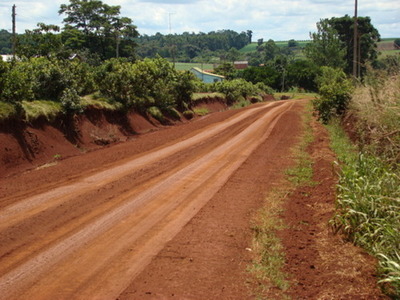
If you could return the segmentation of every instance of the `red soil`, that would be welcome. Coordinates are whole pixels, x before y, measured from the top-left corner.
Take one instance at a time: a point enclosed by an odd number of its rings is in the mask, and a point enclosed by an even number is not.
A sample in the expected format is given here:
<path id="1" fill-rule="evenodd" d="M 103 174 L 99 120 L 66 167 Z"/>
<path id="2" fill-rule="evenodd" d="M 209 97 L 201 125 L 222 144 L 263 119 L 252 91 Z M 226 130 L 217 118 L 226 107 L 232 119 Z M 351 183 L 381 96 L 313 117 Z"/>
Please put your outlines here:
<path id="1" fill-rule="evenodd" d="M 198 135 L 208 133 L 211 126 L 223 125 L 230 118 L 245 112 L 250 108 L 211 114 L 188 123 L 161 129 L 139 115 L 131 115 L 127 118 L 93 111 L 72 123 L 80 129 L 74 135 L 61 124 L 52 126 L 42 123 L 25 126 L 18 124 L 1 127 L 0 138 L 0 206 L 3 211 L 27 198 L 53 191 L 76 184 L 77 188 L 56 198 L 45 207 L 34 214 L 27 208 L 27 215 L 14 225 L 0 224 L 0 276 L 11 274 L 11 270 L 34 264 L 33 256 L 57 250 L 51 245 L 68 241 L 70 232 L 75 236 L 93 222 L 97 226 L 104 224 L 99 221 L 127 203 L 129 193 L 145 192 L 148 186 L 159 186 L 175 197 L 160 193 L 149 208 L 143 212 L 143 222 L 151 221 L 150 215 L 182 195 L 203 175 L 205 183 L 190 194 L 188 201 L 207 191 L 220 177 L 212 177 L 207 181 L 207 174 L 199 173 L 168 182 L 169 178 L 193 165 L 204 156 L 237 137 L 267 112 L 279 107 L 283 102 L 277 102 L 262 111 L 256 112 L 225 130 L 175 155 L 147 163 L 132 173 L 117 176 L 124 166 L 155 151 L 162 151 Z M 269 122 L 276 120 L 275 126 L 265 127 L 270 134 L 246 159 L 208 201 L 204 206 L 192 206 L 197 213 L 175 236 L 153 246 L 150 239 L 167 226 L 163 223 L 181 216 L 176 212 L 166 216 L 161 222 L 132 245 L 124 243 L 144 227 L 136 225 L 135 214 L 127 216 L 113 228 L 100 241 L 89 242 L 73 256 L 56 264 L 54 268 L 67 279 L 62 289 L 54 285 L 58 276 L 48 276 L 43 271 L 41 284 L 31 286 L 23 295 L 56 295 L 58 299 L 66 298 L 74 286 L 76 290 L 75 298 L 82 298 L 108 289 L 101 282 L 121 283 L 125 289 L 118 298 L 125 299 L 254 299 L 249 276 L 246 270 L 252 259 L 250 221 L 263 203 L 267 193 L 282 182 L 283 170 L 292 164 L 290 150 L 302 132 L 300 119 L 305 102 L 293 101 L 294 105 L 278 117 L 271 115 Z M 293 285 L 288 292 L 294 299 L 375 299 L 384 298 L 376 287 L 375 262 L 359 249 L 352 246 L 330 232 L 327 223 L 334 210 L 334 192 L 335 176 L 332 170 L 333 155 L 329 150 L 327 134 L 322 127 L 314 123 L 315 142 L 310 146 L 309 151 L 314 161 L 314 181 L 320 183 L 312 188 L 298 188 L 286 203 L 283 218 L 289 229 L 280 232 L 287 256 L 286 270 Z M 162 247 L 127 277 L 112 271 L 132 267 L 132 258 L 151 254 L 158 247 Z M 91 185 L 89 179 L 100 174 L 106 176 L 101 186 Z M 224 153 L 210 165 L 211 169 L 234 150 Z M 118 227 L 131 232 L 118 239 Z M 122 246 L 117 261 L 110 253 Z M 83 277 L 86 281 L 79 282 L 80 278 L 73 277 L 74 268 Z M 84 273 L 97 265 L 99 271 L 95 273 Z M 52 162 L 56 164 L 38 169 L 35 167 Z M 82 251 L 94 254 L 85 259 Z M 123 141 L 110 147 L 101 145 Z M 184 179 L 189 183 L 178 190 Z M 235 159 L 240 159 L 244 155 L 239 153 Z M 26 253 L 35 250 L 31 257 Z M 81 155 L 82 150 L 91 152 Z M 135 133 L 153 131 L 147 134 Z M 259 130 L 253 134 L 265 132 Z"/>

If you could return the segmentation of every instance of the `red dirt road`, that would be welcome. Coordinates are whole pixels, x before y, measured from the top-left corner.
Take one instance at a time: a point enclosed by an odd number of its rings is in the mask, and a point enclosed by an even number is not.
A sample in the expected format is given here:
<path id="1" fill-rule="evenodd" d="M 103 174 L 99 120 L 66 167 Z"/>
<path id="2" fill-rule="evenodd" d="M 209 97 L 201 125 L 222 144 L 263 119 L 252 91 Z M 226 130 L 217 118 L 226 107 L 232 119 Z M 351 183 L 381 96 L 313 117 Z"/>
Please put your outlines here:
<path id="1" fill-rule="evenodd" d="M 198 121 L 197 130 L 186 131 L 183 127 L 171 131 L 175 139 L 144 152 L 120 158 L 115 162 L 105 159 L 110 151 L 119 152 L 119 147 L 100 150 L 84 157 L 64 160 L 60 165 L 1 180 L 0 251 L 0 299 L 112 299 L 118 297 L 134 280 L 158 252 L 212 199 L 218 196 L 219 191 L 232 182 L 233 175 L 260 146 L 267 141 L 272 145 L 278 145 L 280 135 L 275 133 L 277 127 L 295 128 L 298 120 L 292 118 L 293 124 L 286 124 L 288 114 L 294 114 L 303 105 L 293 102 L 277 102 L 257 106 L 233 113 L 225 112 L 226 121 L 213 123 L 210 116 L 210 124 Z M 267 159 L 277 161 L 272 148 Z M 79 164 L 82 159 L 82 165 L 91 166 L 83 169 Z M 102 162 L 103 166 L 95 165 Z"/>

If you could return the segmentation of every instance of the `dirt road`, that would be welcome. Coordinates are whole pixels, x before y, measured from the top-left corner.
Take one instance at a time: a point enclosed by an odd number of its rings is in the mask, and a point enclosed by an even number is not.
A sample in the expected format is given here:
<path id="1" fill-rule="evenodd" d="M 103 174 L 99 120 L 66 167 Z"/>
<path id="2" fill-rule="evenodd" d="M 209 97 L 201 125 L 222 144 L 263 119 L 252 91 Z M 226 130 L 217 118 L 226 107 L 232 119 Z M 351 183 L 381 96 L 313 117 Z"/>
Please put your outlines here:
<path id="1" fill-rule="evenodd" d="M 295 102 L 276 102 L 252 107 L 230 116 L 222 122 L 213 123 L 144 152 L 128 157 L 121 157 L 115 162 L 109 162 L 102 167 L 96 166 L 96 160 L 92 161 L 93 168 L 83 170 L 77 164 L 75 173 L 69 170 L 64 178 L 56 170 L 58 166 L 53 167 L 55 176 L 52 180 L 52 170 L 46 170 L 36 184 L 30 182 L 25 189 L 3 188 L 1 192 L 0 239 L 0 299 L 116 299 L 152 259 L 202 208 L 230 179 L 235 172 L 261 144 L 268 140 L 277 123 L 281 122 L 283 116 L 300 108 Z M 66 160 L 64 164 L 74 164 L 73 160 Z M 1 182 L 3 187 L 8 183 L 6 179 Z M 13 182 L 18 182 L 19 178 L 13 178 Z M 36 172 L 29 172 L 27 178 Z"/>

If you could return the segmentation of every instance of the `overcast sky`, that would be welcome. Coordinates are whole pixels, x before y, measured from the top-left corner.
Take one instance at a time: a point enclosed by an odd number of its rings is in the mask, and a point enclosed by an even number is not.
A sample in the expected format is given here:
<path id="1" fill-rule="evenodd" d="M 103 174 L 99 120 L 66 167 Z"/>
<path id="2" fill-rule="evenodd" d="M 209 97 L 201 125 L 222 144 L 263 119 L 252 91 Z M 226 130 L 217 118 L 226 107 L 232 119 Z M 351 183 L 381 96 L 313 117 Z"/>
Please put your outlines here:
<path id="1" fill-rule="evenodd" d="M 253 42 L 260 38 L 279 40 L 297 39 L 298 40 L 309 39 L 309 33 L 316 31 L 316 22 L 323 18 L 337 17 L 354 14 L 354 0 L 347 1 L 333 0 L 301 0 L 297 1 L 281 0 L 144 0 L 103 0 L 103 3 L 121 6 L 121 16 L 130 17 L 138 28 L 139 33 L 151 35 L 159 32 L 165 34 L 169 33 L 169 20 L 171 25 L 172 33 L 193 32 L 206 32 L 224 29 L 231 29 L 239 32 L 249 30 L 253 30 Z M 5 29 L 11 31 L 11 8 L 14 3 L 17 8 L 17 32 L 22 33 L 27 29 L 34 29 L 38 22 L 61 25 L 63 17 L 57 14 L 61 3 L 69 4 L 69 0 L 55 0 L 51 1 L 39 0 L 34 1 L 24 0 L 0 0 L 0 29 Z M 373 25 L 378 29 L 382 37 L 400 37 L 400 0 L 359 0 L 359 16 L 371 16 Z"/>

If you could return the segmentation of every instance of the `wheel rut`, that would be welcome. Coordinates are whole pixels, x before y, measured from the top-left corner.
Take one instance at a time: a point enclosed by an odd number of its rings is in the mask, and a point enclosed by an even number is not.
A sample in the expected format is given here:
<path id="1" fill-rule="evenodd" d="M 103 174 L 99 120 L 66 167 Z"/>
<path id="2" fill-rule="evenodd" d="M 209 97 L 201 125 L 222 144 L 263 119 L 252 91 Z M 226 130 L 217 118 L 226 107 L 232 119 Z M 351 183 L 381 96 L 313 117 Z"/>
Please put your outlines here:
<path id="1" fill-rule="evenodd" d="M 0 299 L 38 299 L 85 299 L 89 298 L 104 299 L 116 298 L 163 247 L 170 240 L 178 233 L 221 188 L 260 144 L 268 139 L 275 125 L 285 113 L 291 110 L 295 102 L 280 102 L 248 109 L 226 121 L 211 125 L 175 143 L 171 143 L 118 163 L 107 169 L 73 181 L 40 194 L 25 198 L 8 199 L 12 204 L 3 208 L 0 219 Z"/>

